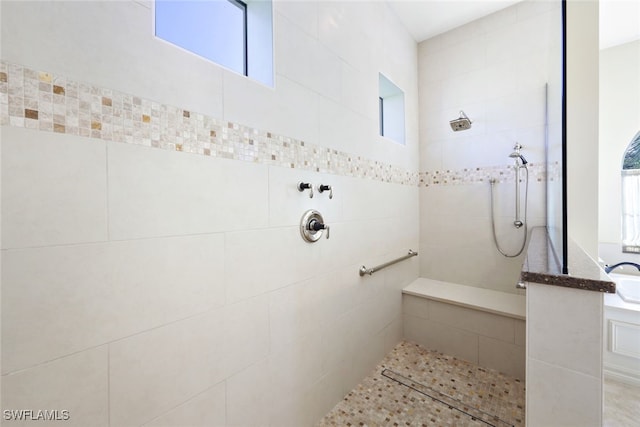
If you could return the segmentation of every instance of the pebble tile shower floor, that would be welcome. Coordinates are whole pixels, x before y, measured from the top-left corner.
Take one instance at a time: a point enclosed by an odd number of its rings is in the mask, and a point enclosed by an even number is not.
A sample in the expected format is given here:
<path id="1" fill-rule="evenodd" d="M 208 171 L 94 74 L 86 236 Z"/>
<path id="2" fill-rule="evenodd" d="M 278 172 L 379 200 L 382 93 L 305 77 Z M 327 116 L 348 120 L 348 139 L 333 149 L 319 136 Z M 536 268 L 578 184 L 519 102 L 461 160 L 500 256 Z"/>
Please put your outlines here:
<path id="1" fill-rule="evenodd" d="M 318 427 L 339 426 L 491 426 L 497 427 L 524 426 L 525 382 L 438 352 L 425 349 L 411 342 L 400 342 L 373 371 L 319 422 Z"/>

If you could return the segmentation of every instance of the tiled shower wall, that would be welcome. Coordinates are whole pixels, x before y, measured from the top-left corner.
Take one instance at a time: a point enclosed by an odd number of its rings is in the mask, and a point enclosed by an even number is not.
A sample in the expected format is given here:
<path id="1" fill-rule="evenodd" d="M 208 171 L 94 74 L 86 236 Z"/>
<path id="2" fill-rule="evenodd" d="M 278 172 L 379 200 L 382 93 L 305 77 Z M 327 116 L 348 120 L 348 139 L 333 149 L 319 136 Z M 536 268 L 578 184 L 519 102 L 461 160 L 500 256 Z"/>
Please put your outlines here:
<path id="1" fill-rule="evenodd" d="M 515 186 L 513 168 L 506 172 L 513 163 L 509 156 L 516 141 L 524 146 L 522 153 L 529 162 L 530 180 L 527 218 L 529 227 L 545 224 L 545 179 L 557 179 L 557 169 L 544 170 L 545 123 L 545 85 L 548 71 L 550 38 L 558 32 L 561 24 L 559 2 L 539 2 L 525 1 L 425 41 L 419 44 L 420 136 L 420 170 L 421 174 L 420 209 L 421 276 L 508 292 L 515 292 L 514 286 L 518 279 L 522 258 L 506 259 L 495 250 L 491 228 L 489 177 L 499 178 L 495 191 L 496 225 L 499 243 L 503 249 L 512 254 L 518 251 L 524 231 L 513 228 L 515 205 Z M 458 117 L 461 109 L 474 121 L 470 130 L 451 132 L 449 121 Z M 435 176 L 449 177 L 449 185 L 432 185 Z"/>
<path id="2" fill-rule="evenodd" d="M 275 88 L 267 88 L 154 38 L 151 2 L 2 2 L 2 58 L 7 102 L 2 111 L 2 409 L 69 410 L 69 425 L 308 425 L 319 419 L 401 339 L 401 288 L 418 276 L 418 262 L 415 258 L 362 279 L 356 273 L 361 264 L 374 265 L 418 248 L 418 201 L 417 62 L 416 45 L 383 3 L 274 2 Z M 382 72 L 404 89 L 407 102 L 407 146 L 401 146 L 377 136 L 377 72 Z M 305 209 L 318 209 L 331 227 L 331 238 L 310 245 L 300 239 L 298 223 Z M 332 184 L 336 196 L 318 194 L 312 199 L 294 189 L 297 181 Z"/>

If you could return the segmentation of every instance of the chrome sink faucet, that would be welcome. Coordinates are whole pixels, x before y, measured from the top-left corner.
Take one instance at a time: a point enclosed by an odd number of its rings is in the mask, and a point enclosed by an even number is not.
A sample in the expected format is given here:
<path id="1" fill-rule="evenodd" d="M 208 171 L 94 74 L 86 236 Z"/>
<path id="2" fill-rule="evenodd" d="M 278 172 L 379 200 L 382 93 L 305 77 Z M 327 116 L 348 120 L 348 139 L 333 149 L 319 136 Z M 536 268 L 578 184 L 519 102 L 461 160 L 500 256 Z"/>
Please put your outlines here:
<path id="1" fill-rule="evenodd" d="M 625 265 L 628 265 L 636 267 L 640 272 L 640 265 L 632 262 L 621 262 L 612 266 L 607 265 L 606 264 L 604 269 L 607 274 L 608 274 L 613 270 L 618 267 Z"/>

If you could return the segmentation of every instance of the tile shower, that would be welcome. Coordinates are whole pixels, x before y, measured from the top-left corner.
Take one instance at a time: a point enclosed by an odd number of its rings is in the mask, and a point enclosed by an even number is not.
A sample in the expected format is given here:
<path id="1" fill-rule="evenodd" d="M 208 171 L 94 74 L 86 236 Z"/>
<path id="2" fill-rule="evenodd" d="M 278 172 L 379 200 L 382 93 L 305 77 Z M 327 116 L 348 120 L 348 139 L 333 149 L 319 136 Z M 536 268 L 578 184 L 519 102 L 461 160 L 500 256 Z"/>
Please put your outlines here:
<path id="1" fill-rule="evenodd" d="M 0 77 L 0 115 L 2 133 L 2 407 L 64 409 L 71 413 L 70 425 L 310 425 L 317 422 L 403 339 L 401 289 L 420 275 L 432 274 L 435 245 L 447 246 L 442 233 L 427 237 L 423 214 L 455 203 L 459 189 L 490 177 L 508 177 L 509 169 L 493 159 L 470 165 L 445 162 L 443 141 L 432 142 L 429 125 L 419 132 L 424 94 L 429 88 L 419 70 L 429 47 L 418 47 L 384 3 L 274 2 L 275 89 L 268 88 L 156 40 L 152 34 L 152 7 L 150 2 L 3 2 Z M 371 100 L 380 70 L 406 91 L 406 146 L 377 136 L 377 104 Z M 311 245 L 301 240 L 297 226 L 307 208 L 320 210 L 331 227 L 331 238 Z M 523 5 L 487 18 L 498 33 L 547 12 Z M 374 265 L 423 246 L 428 252 L 363 279 L 356 272 L 362 264 Z M 336 197 L 307 197 L 294 188 L 298 181 L 332 184 Z M 462 43 L 476 25 L 459 29 L 432 42 L 439 45 Z M 544 172 L 533 164 L 532 177 L 543 181 Z M 425 161 L 435 149 L 440 163 Z M 485 37 L 498 37 L 480 22 Z M 42 26 L 41 22 L 66 22 L 59 26 Z"/>

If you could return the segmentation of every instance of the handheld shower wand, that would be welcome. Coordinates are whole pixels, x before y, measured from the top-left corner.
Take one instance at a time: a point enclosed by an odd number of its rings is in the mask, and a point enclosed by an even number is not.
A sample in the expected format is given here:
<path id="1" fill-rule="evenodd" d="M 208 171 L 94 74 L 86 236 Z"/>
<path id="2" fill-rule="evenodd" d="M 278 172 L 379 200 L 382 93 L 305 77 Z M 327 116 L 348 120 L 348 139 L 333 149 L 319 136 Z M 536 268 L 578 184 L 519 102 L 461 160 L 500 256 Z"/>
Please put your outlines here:
<path id="1" fill-rule="evenodd" d="M 522 148 L 522 144 L 516 143 L 514 147 L 514 151 L 508 156 L 515 159 L 515 193 L 516 197 L 515 210 L 515 215 L 514 226 L 518 228 L 522 227 L 523 223 L 520 218 L 520 168 L 525 167 L 528 162 L 520 152 Z"/>
<path id="2" fill-rule="evenodd" d="M 494 242 L 498 251 L 504 256 L 511 258 L 519 256 L 523 251 L 526 243 L 527 233 L 527 222 L 528 186 L 529 176 L 527 166 L 528 162 L 520 152 L 522 146 L 518 143 L 515 144 L 514 151 L 508 156 L 514 159 L 515 179 L 515 219 L 513 223 L 516 229 L 524 228 L 524 234 L 520 250 L 514 254 L 509 254 L 501 249 L 496 234 L 494 207 L 494 186 L 496 182 L 495 178 L 490 180 L 491 207 L 491 222 Z M 525 189 L 524 222 L 520 219 L 520 170 L 525 169 Z"/>

